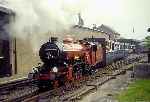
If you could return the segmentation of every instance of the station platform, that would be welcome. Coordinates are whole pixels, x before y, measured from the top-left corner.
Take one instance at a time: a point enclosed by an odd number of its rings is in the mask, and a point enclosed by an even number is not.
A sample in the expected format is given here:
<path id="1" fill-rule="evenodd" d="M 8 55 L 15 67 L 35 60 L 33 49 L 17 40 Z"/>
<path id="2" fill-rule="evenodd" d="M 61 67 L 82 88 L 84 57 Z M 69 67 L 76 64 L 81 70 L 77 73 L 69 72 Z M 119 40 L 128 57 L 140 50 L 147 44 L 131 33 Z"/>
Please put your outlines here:
<path id="1" fill-rule="evenodd" d="M 22 80 L 27 78 L 27 76 L 23 75 L 14 75 L 10 77 L 8 77 L 0 78 L 0 85 L 9 83 L 17 81 Z"/>

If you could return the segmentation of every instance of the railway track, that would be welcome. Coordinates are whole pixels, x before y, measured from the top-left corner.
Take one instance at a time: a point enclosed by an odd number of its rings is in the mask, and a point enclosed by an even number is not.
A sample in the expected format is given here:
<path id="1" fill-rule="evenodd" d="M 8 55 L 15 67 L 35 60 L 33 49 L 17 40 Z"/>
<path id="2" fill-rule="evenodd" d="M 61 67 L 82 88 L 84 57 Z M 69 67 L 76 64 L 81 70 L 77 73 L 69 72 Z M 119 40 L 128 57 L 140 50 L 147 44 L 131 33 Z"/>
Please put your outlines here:
<path id="1" fill-rule="evenodd" d="M 123 60 L 117 62 L 107 66 L 104 68 L 99 69 L 95 75 L 92 75 L 84 78 L 80 80 L 76 81 L 73 83 L 68 84 L 68 86 L 64 86 L 53 90 L 51 90 L 47 92 L 39 94 L 33 97 L 27 99 L 22 102 L 69 102 L 77 100 L 85 94 L 86 94 L 92 90 L 96 90 L 99 86 L 114 78 L 118 75 L 119 75 L 126 72 L 125 71 L 129 69 L 134 66 L 134 64 L 138 63 L 144 56 L 136 56 L 133 58 L 129 58 L 123 61 Z"/>
<path id="2" fill-rule="evenodd" d="M 21 86 L 25 84 L 29 84 L 34 81 L 31 79 L 30 81 L 28 78 L 24 78 L 22 79 L 21 79 L 13 81 L 6 83 L 0 84 L 0 90 L 6 89 L 10 89 L 15 87 L 18 86 L 16 87 Z"/>
<path id="3" fill-rule="evenodd" d="M 38 88 L 32 84 L 36 82 L 36 80 L 32 80 L 27 78 L 22 78 L 24 79 L 17 80 L 2 84 L 0 84 L 0 102 L 3 101 L 7 101 L 11 100 L 11 102 L 14 100 L 20 99 L 25 96 L 27 97 L 27 95 L 30 95 L 31 98 L 31 95 L 29 94 L 32 94 L 36 92 L 37 92 Z"/>
<path id="4" fill-rule="evenodd" d="M 135 63 L 139 62 L 143 57 L 144 59 L 144 55 L 135 55 L 133 56 L 126 58 L 128 59 L 122 60 L 107 66 L 104 68 L 98 69 L 96 73 L 93 75 L 85 77 L 80 80 L 77 80 L 71 83 L 66 84 L 66 85 L 59 88 L 54 89 L 43 93 L 38 93 L 38 88 L 32 84 L 32 83 L 36 82 L 34 80 L 30 80 L 28 79 L 21 82 L 15 82 L 9 85 L 9 84 L 5 86 L 0 87 L 1 90 L 5 90 L 0 92 L 7 92 L 5 93 L 0 94 L 0 101 L 5 102 L 22 102 L 20 101 L 27 102 L 58 102 L 67 101 L 69 102 L 77 99 L 83 95 L 89 92 L 90 90 L 97 89 L 97 87 L 114 78 L 118 75 L 122 73 L 125 73 L 125 70 L 130 69 L 127 67 L 132 67 Z"/>

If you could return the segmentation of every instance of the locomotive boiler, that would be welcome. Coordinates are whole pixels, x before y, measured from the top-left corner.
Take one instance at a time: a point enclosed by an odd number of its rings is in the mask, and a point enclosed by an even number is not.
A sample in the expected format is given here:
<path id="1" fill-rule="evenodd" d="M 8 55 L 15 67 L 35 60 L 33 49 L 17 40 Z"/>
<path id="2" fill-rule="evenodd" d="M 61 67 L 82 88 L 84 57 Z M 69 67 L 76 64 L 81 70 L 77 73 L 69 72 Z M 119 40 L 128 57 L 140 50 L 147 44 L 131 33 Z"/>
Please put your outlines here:
<path id="1" fill-rule="evenodd" d="M 93 74 L 98 65 L 104 61 L 104 52 L 105 52 L 101 44 L 97 44 L 92 42 L 89 42 L 85 40 L 76 41 L 71 38 L 67 38 L 63 40 L 63 43 L 60 43 L 53 40 L 49 41 L 42 45 L 39 51 L 39 55 L 41 60 L 43 63 L 43 65 L 39 67 L 38 66 L 38 70 L 34 78 L 38 80 L 38 85 L 40 89 L 50 89 L 56 87 L 58 87 L 64 84 L 69 81 L 77 80 L 87 75 L 92 74 Z"/>

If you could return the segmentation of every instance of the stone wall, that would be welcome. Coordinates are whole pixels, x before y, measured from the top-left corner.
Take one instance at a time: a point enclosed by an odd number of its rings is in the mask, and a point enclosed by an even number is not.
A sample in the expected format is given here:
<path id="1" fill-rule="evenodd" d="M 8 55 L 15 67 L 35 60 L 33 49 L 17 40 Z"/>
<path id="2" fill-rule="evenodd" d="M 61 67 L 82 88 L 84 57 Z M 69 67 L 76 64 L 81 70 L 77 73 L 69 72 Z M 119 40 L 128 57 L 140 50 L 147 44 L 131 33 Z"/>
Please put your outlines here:
<path id="1" fill-rule="evenodd" d="M 15 74 L 15 67 L 14 69 L 15 65 L 15 54 L 16 54 L 17 57 L 16 62 L 17 66 L 16 64 L 17 68 L 16 68 L 17 70 L 17 74 L 20 75 L 25 76 L 30 72 L 31 72 L 33 67 L 37 65 L 38 62 L 40 62 L 39 55 L 38 57 L 38 52 L 34 52 L 31 44 L 30 41 L 26 40 L 18 39 L 16 39 L 16 53 L 15 53 L 12 54 L 13 70 L 13 74 Z M 13 49 L 14 51 L 14 48 Z"/>
<path id="2" fill-rule="evenodd" d="M 145 79 L 150 78 L 150 63 L 145 63 L 141 64 L 135 65 L 134 70 L 135 76 L 136 78 L 140 78 Z"/>

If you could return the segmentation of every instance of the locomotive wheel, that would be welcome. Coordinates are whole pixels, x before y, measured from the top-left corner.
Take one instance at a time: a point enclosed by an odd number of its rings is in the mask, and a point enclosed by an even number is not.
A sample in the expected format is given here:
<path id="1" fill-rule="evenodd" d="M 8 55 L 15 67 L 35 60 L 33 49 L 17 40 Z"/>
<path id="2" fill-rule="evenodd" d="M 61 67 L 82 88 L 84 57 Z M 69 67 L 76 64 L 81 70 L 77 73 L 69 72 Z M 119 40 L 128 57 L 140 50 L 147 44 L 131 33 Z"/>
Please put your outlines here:
<path id="1" fill-rule="evenodd" d="M 96 70 L 92 69 L 90 71 L 90 75 L 94 75 L 96 72 Z"/>
<path id="2" fill-rule="evenodd" d="M 96 73 L 96 69 L 95 66 L 90 66 L 89 73 L 90 75 L 94 75 Z"/>
<path id="3" fill-rule="evenodd" d="M 91 69 L 89 65 L 87 64 L 86 63 L 83 67 L 83 75 L 89 75 L 90 73 L 90 69 Z"/>

